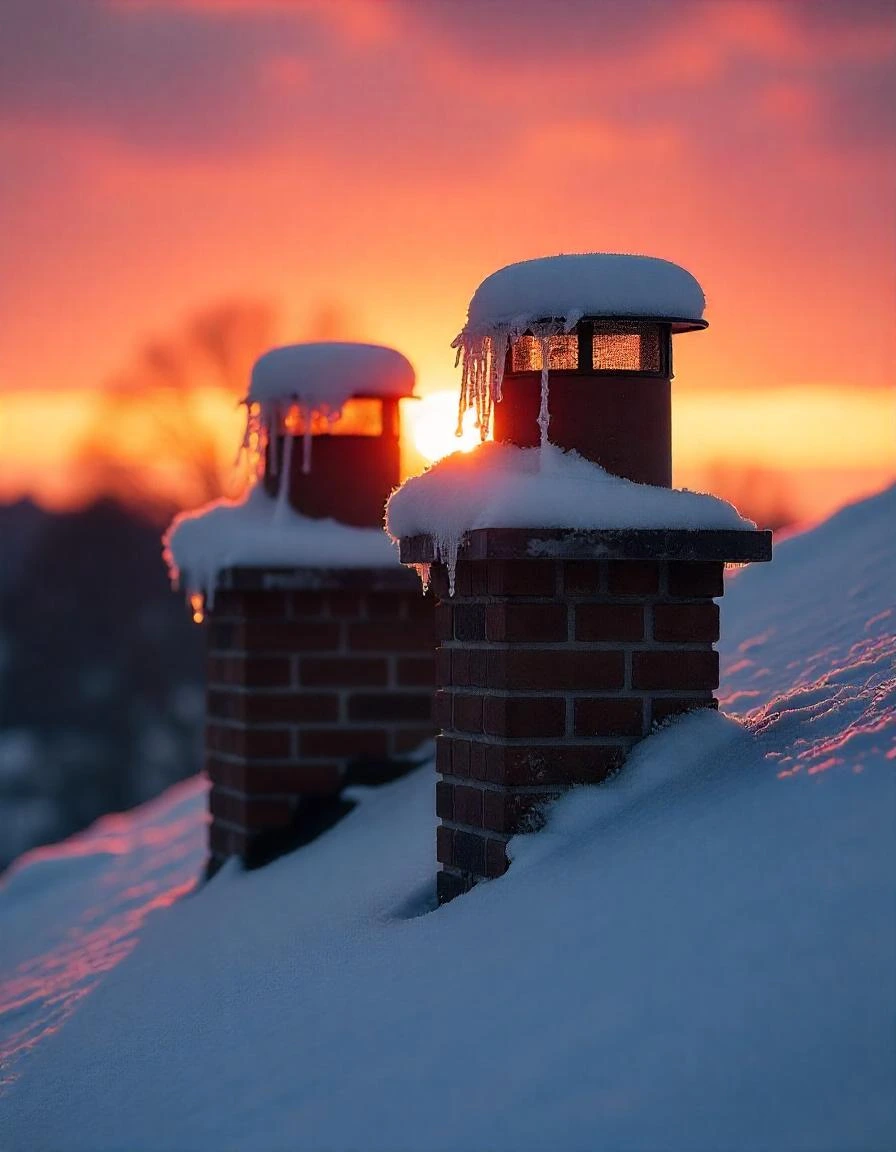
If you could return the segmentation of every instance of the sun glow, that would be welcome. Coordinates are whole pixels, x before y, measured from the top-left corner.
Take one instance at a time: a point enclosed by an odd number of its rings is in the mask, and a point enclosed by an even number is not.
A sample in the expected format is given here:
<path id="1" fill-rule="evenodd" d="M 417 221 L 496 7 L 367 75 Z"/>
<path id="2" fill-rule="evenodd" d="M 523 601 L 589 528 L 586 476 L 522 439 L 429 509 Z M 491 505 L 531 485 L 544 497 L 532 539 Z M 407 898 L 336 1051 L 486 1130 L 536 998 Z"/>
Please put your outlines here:
<path id="1" fill-rule="evenodd" d="M 472 409 L 466 412 L 463 419 L 463 431 L 460 437 L 455 435 L 458 399 L 457 391 L 452 389 L 434 392 L 423 397 L 413 406 L 409 415 L 412 426 L 412 434 L 416 450 L 430 463 L 457 451 L 469 452 L 480 443 L 479 430 L 474 426 L 475 414 Z"/>

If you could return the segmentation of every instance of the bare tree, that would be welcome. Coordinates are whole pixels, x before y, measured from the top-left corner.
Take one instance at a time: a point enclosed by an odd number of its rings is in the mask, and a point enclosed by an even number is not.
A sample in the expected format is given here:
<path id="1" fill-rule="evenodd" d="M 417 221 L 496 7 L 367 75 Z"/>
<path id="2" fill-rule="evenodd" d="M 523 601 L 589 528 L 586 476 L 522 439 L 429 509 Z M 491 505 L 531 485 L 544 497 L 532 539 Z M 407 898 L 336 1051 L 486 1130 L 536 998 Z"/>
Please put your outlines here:
<path id="1" fill-rule="evenodd" d="M 234 300 L 218 303 L 191 316 L 174 333 L 148 340 L 133 365 L 101 390 L 97 416 L 84 439 L 78 457 L 82 473 L 93 490 L 113 493 L 125 502 L 160 520 L 177 507 L 194 506 L 223 495 L 237 495 L 245 481 L 234 468 L 238 406 L 247 389 L 252 363 L 273 341 L 275 318 L 273 307 L 263 302 Z"/>

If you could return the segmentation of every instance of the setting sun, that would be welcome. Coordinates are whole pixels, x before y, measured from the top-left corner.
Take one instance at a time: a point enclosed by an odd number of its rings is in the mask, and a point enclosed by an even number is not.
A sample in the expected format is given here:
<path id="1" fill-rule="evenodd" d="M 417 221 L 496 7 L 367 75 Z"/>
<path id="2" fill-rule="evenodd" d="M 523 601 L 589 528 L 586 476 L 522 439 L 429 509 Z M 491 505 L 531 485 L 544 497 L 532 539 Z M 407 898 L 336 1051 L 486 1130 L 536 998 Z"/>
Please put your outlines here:
<path id="1" fill-rule="evenodd" d="M 414 406 L 410 415 L 414 443 L 417 450 L 429 463 L 457 451 L 469 451 L 481 442 L 479 431 L 474 425 L 476 413 L 471 409 L 466 412 L 463 419 L 463 433 L 458 438 L 456 431 L 458 395 L 456 389 L 438 391 L 425 396 Z"/>

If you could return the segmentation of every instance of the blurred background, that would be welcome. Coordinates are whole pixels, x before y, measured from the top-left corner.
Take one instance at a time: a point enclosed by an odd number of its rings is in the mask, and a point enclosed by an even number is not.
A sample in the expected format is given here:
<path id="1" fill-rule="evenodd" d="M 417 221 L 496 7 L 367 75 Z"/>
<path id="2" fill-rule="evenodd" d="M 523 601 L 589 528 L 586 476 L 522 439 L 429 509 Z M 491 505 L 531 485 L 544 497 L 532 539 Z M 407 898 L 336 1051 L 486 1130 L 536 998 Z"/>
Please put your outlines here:
<path id="1" fill-rule="evenodd" d="M 134 805 L 200 767 L 203 634 L 167 583 L 158 536 L 174 512 L 240 489 L 232 464 L 243 424 L 239 406 L 253 358 L 272 344 L 314 339 L 357 339 L 394 345 L 414 362 L 423 400 L 406 420 L 405 473 L 451 449 L 458 374 L 450 347 L 477 283 L 507 262 L 561 252 L 601 250 L 654 254 L 684 264 L 706 288 L 709 332 L 677 338 L 673 412 L 675 483 L 724 495 L 763 526 L 791 531 L 891 482 L 896 474 L 896 402 L 892 385 L 896 323 L 896 8 L 890 0 L 202 0 L 0 0 L 0 746 L 0 868 L 31 845 L 62 837 L 104 812 Z"/>

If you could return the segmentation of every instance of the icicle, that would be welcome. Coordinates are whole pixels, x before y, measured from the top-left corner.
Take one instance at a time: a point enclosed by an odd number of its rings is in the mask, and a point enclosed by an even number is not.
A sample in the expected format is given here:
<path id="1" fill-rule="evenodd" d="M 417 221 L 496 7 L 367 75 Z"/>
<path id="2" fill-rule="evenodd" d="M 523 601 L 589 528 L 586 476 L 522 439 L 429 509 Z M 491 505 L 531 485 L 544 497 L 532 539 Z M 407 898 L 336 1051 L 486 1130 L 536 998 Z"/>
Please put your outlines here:
<path id="1" fill-rule="evenodd" d="M 431 563 L 418 563 L 410 565 L 416 572 L 420 579 L 424 596 L 426 595 L 429 589 L 431 576 Z"/>
<path id="2" fill-rule="evenodd" d="M 284 439 L 284 446 L 283 459 L 278 488 L 276 514 L 283 515 L 287 509 L 290 483 L 291 463 L 294 437 L 287 435 Z"/>
<path id="3" fill-rule="evenodd" d="M 549 410 L 549 354 L 550 336 L 544 334 L 538 338 L 542 356 L 540 405 L 538 419 L 538 426 L 540 430 L 540 446 L 542 450 L 548 442 L 548 431 L 550 419 Z"/>

